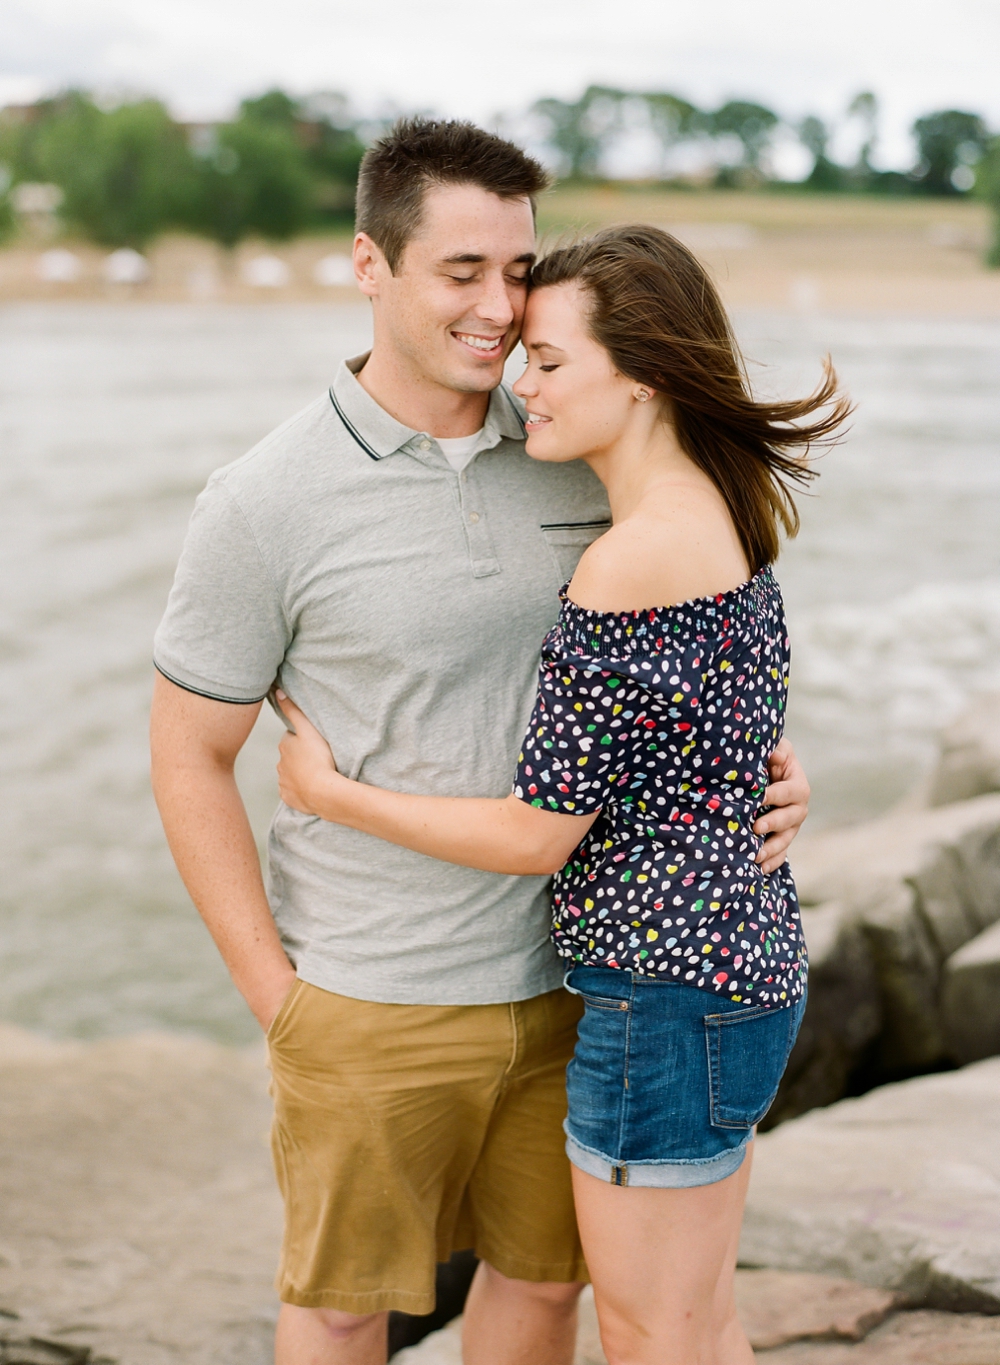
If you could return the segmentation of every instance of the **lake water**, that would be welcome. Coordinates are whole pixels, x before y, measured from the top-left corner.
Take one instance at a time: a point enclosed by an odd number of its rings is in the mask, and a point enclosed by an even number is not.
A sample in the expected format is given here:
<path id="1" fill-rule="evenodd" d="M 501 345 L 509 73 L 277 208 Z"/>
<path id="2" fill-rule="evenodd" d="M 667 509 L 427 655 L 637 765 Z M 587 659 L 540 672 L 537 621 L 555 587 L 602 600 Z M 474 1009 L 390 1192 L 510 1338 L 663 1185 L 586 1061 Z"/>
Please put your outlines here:
<path id="1" fill-rule="evenodd" d="M 364 306 L 25 306 L 0 309 L 0 675 L 4 690 L 0 719 L 0 1017 L 54 1033 L 93 1036 L 148 1027 L 184 1029 L 236 1042 L 254 1038 L 254 1025 L 231 985 L 172 868 L 149 792 L 145 729 L 151 678 L 150 648 L 194 498 L 213 469 L 237 456 L 327 386 L 339 357 L 364 350 L 370 325 Z M 803 501 L 803 531 L 779 562 L 793 640 L 793 682 L 789 729 L 813 780 L 817 821 L 858 819 L 884 808 L 905 792 L 933 758 L 935 736 L 974 691 L 1000 688 L 1000 323 L 917 321 L 770 313 L 740 316 L 737 324 L 760 390 L 791 394 L 817 382 L 820 356 L 828 350 L 859 407 L 848 442 L 824 458 L 816 496 Z M 239 763 L 256 830 L 262 837 L 273 805 L 274 720 L 264 715 Z"/>

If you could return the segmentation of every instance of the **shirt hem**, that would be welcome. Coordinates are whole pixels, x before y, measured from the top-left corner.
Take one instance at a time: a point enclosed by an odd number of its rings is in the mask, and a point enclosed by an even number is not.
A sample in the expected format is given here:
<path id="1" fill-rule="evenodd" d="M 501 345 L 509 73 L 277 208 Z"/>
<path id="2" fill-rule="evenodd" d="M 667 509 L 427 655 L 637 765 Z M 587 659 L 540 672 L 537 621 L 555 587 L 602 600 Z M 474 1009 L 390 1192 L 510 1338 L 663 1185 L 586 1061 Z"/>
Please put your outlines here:
<path id="1" fill-rule="evenodd" d="M 563 970 L 558 964 L 550 971 L 516 983 L 508 982 L 493 989 L 457 989 L 442 988 L 439 980 L 423 988 L 419 986 L 407 989 L 401 985 L 384 982 L 359 980 L 359 973 L 342 974 L 302 960 L 296 968 L 298 977 L 309 984 L 337 995 L 372 1003 L 435 1006 L 491 1005 L 516 1003 L 536 998 L 563 987 Z"/>

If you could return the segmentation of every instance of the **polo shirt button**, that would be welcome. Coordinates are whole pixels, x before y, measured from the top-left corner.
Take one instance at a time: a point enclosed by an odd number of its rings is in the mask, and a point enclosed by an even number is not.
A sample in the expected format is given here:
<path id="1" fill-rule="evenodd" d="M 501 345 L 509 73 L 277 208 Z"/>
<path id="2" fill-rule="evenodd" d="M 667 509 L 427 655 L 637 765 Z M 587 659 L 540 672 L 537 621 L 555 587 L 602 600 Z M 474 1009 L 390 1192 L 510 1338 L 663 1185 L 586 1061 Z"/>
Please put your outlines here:
<path id="1" fill-rule="evenodd" d="M 431 443 L 427 440 L 423 440 L 420 444 L 420 448 L 424 451 L 428 451 L 431 447 Z"/>
<path id="2" fill-rule="evenodd" d="M 479 522 L 480 516 L 477 512 L 472 512 L 469 517 L 470 522 L 474 524 Z"/>

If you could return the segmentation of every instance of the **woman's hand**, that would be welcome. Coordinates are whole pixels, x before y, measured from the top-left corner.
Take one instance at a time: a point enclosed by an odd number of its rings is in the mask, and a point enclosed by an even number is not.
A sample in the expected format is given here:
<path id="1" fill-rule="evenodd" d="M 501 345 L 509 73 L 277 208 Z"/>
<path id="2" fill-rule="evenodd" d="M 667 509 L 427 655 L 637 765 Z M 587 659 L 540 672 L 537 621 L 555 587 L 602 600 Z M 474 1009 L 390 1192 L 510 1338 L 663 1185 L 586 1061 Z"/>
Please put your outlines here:
<path id="1" fill-rule="evenodd" d="M 561 867 L 600 813 L 578 816 L 539 810 L 512 796 L 502 798 L 453 798 L 395 792 L 352 780 L 339 773 L 327 741 L 281 690 L 274 693 L 281 709 L 296 731 L 285 735 L 279 746 L 281 756 L 277 772 L 282 800 L 293 809 L 377 837 L 440 860 L 507 875 L 549 875 Z"/>
<path id="2" fill-rule="evenodd" d="M 286 805 L 306 815 L 322 815 L 322 808 L 328 804 L 331 787 L 340 779 L 330 745 L 303 713 L 280 689 L 275 694 L 282 711 L 294 728 L 294 733 L 286 732 L 279 745 L 280 759 L 277 770 L 280 796 Z"/>
<path id="3" fill-rule="evenodd" d="M 773 873 L 785 860 L 788 849 L 808 814 L 810 787 L 800 763 L 789 740 L 783 738 L 771 756 L 769 763 L 770 784 L 764 793 L 764 804 L 772 808 L 755 822 L 754 831 L 759 836 L 768 835 L 756 859 L 765 874 Z"/>

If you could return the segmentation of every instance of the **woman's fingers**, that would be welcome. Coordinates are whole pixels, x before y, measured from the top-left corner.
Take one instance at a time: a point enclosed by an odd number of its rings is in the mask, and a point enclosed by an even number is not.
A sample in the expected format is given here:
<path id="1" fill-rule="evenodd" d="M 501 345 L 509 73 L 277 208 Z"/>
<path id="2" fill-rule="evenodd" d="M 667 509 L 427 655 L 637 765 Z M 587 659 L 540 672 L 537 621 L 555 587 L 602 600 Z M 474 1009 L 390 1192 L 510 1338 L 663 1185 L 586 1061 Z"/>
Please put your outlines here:
<path id="1" fill-rule="evenodd" d="M 772 807 L 754 823 L 754 832 L 760 837 L 768 837 L 755 858 L 765 873 L 773 872 L 783 863 L 791 844 L 808 815 L 809 785 L 793 753 L 790 763 L 786 757 L 781 766 L 787 774 L 791 768 L 790 775 L 769 785 L 764 794 L 764 805 Z"/>
<path id="2" fill-rule="evenodd" d="M 282 690 L 279 688 L 275 690 L 274 695 L 283 714 L 294 724 L 301 720 L 309 723 L 304 714 Z"/>

